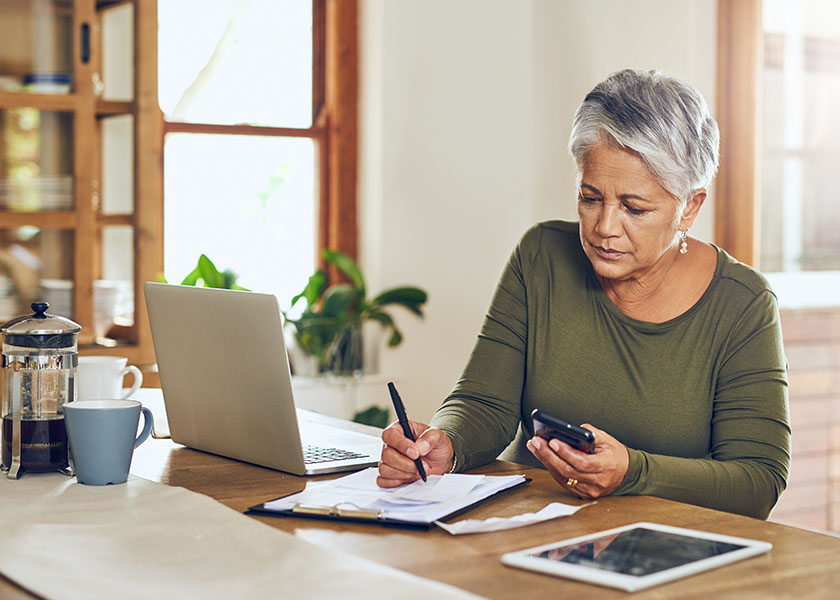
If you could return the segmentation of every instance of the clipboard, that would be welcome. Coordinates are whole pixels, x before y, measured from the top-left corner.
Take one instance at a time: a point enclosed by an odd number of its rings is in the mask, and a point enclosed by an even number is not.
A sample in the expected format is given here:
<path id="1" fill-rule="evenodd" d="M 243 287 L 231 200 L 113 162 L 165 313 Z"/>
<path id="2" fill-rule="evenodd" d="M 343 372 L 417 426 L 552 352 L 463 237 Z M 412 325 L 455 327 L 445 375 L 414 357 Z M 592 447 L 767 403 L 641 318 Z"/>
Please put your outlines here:
<path id="1" fill-rule="evenodd" d="M 355 507 L 349 503 L 341 503 L 334 506 L 310 506 L 297 504 L 291 509 L 283 510 L 267 508 L 265 502 L 246 509 L 245 514 L 252 514 L 270 516 L 308 518 L 337 521 L 380 525 L 380 526 L 428 530 L 434 526 L 436 520 L 447 521 L 460 515 L 485 502 L 529 484 L 533 479 L 523 477 L 522 481 L 465 505 L 442 517 L 431 521 L 409 521 L 385 517 L 381 511 L 372 510 Z"/>

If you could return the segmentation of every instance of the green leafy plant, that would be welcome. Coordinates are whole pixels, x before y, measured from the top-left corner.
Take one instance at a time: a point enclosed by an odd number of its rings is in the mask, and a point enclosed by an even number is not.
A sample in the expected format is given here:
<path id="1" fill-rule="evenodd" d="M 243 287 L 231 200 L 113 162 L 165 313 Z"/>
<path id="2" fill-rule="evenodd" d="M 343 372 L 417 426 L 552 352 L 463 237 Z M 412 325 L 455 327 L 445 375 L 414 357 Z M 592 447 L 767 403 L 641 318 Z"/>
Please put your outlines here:
<path id="1" fill-rule="evenodd" d="M 381 292 L 372 298 L 368 298 L 365 280 L 357 263 L 347 255 L 338 251 L 326 249 L 321 253 L 325 262 L 334 265 L 350 282 L 331 284 L 328 273 L 322 269 L 315 270 L 302 291 L 291 300 L 290 310 L 303 298 L 308 304 L 298 319 L 289 317 L 288 311 L 284 312 L 285 320 L 294 327 L 295 336 L 302 349 L 308 354 L 316 358 L 319 372 L 346 375 L 361 373 L 363 365 L 362 325 L 367 321 L 376 321 L 390 332 L 388 347 L 396 347 L 402 342 L 403 336 L 392 317 L 384 308 L 390 306 L 401 306 L 418 316 L 423 317 L 422 307 L 428 299 L 428 294 L 422 289 L 411 286 L 394 287 Z M 383 428 L 388 424 L 390 417 L 389 409 L 371 406 L 353 415 L 353 421 Z"/>
<path id="2" fill-rule="evenodd" d="M 390 288 L 369 299 L 362 273 L 357 263 L 344 253 L 326 248 L 322 253 L 324 261 L 335 266 L 350 282 L 331 284 L 328 273 L 323 269 L 317 269 L 301 292 L 292 299 L 290 309 L 303 298 L 307 305 L 300 317 L 295 319 L 288 316 L 288 310 L 284 315 L 295 331 L 295 336 L 301 347 L 310 355 L 317 359 L 319 372 L 331 372 L 342 376 L 362 371 L 362 324 L 367 321 L 376 321 L 390 332 L 388 347 L 396 347 L 402 342 L 403 336 L 392 317 L 384 308 L 390 306 L 402 306 L 419 317 L 423 317 L 422 307 L 428 299 L 428 294 L 420 288 L 409 286 Z"/>
<path id="3" fill-rule="evenodd" d="M 355 422 L 373 426 L 383 429 L 389 425 L 391 419 L 389 410 L 375 406 L 370 406 L 368 408 L 358 412 L 353 416 L 352 420 Z"/>
<path id="4" fill-rule="evenodd" d="M 215 265 L 205 254 L 201 254 L 195 268 L 181 281 L 181 285 L 195 286 L 201 283 L 204 287 L 230 289 L 248 291 L 248 289 L 237 284 L 238 274 L 230 268 L 220 272 Z M 159 282 L 166 283 L 166 279 L 161 276 Z"/>

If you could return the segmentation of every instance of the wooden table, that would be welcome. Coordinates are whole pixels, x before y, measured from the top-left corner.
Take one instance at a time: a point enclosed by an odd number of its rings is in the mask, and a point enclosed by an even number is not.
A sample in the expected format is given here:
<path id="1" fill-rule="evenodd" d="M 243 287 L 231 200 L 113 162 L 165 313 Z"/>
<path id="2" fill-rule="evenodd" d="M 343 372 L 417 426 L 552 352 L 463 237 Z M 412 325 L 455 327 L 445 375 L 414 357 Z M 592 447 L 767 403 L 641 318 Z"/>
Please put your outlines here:
<path id="1" fill-rule="evenodd" d="M 579 598 L 627 598 L 627 593 L 503 566 L 499 560 L 502 553 L 644 520 L 767 541 L 775 547 L 767 554 L 634 594 L 633 598 L 835 598 L 840 594 L 840 538 L 652 497 L 607 497 L 571 516 L 515 530 L 465 536 L 452 536 L 439 529 L 417 531 L 364 524 L 327 522 L 321 520 L 255 516 L 262 522 L 319 545 L 356 555 L 428 578 L 444 582 L 490 598 Z M 253 505 L 303 489 L 307 479 L 188 449 L 168 440 L 149 440 L 136 451 L 132 471 L 135 475 L 207 495 L 240 512 Z M 534 480 L 529 485 L 481 505 L 461 518 L 488 518 L 536 511 L 554 500 L 578 505 L 583 502 L 563 492 L 545 471 L 498 461 L 475 471 L 488 474 L 523 473 Z M 29 598 L 33 597 L 6 579 L 0 577 L 0 598 Z"/>

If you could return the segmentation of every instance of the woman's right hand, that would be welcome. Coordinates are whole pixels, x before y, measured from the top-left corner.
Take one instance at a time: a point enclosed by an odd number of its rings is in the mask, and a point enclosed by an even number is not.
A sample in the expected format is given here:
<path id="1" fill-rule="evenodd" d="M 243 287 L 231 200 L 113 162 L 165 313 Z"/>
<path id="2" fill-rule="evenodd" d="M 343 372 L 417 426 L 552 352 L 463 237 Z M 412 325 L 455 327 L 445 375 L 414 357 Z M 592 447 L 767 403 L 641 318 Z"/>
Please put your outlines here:
<path id="1" fill-rule="evenodd" d="M 382 438 L 385 445 L 382 451 L 377 482 L 380 487 L 394 487 L 420 479 L 414 460 L 420 456 L 427 475 L 447 473 L 452 465 L 454 452 L 450 438 L 441 430 L 419 422 L 409 421 L 416 441 L 412 442 L 404 434 L 399 422 L 395 421 L 383 431 Z"/>

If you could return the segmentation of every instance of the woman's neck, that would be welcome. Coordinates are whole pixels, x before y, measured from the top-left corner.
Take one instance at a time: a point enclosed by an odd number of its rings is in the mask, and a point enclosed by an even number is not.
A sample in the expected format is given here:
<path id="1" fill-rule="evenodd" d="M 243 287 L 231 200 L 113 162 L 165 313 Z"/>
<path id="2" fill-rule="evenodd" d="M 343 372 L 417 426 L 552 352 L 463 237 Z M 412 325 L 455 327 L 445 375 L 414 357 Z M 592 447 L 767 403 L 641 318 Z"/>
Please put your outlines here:
<path id="1" fill-rule="evenodd" d="M 717 261 L 717 254 L 714 248 L 708 244 L 694 242 L 691 254 L 680 255 L 676 249 L 663 257 L 652 269 L 640 277 L 626 280 L 608 279 L 595 275 L 610 300 L 626 315 L 637 320 L 659 323 L 672 319 L 687 311 L 701 298 L 713 278 Z"/>

